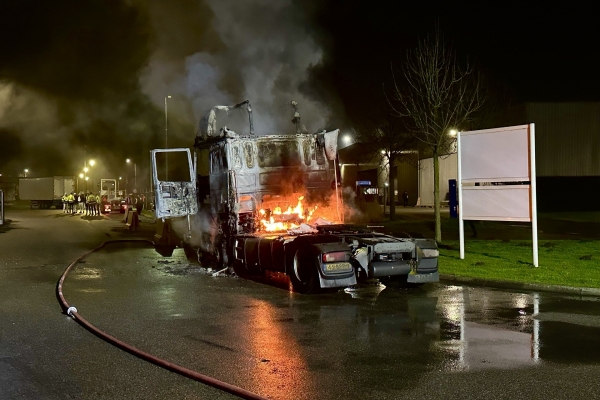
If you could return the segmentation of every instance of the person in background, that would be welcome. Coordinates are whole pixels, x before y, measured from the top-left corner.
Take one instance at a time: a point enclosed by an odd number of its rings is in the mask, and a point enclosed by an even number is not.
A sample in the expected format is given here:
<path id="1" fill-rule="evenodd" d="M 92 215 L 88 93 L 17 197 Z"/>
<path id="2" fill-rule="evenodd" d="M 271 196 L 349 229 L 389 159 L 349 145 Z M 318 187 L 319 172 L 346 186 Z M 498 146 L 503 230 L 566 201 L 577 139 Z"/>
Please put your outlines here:
<path id="1" fill-rule="evenodd" d="M 80 212 L 83 216 L 85 209 L 84 210 L 85 197 L 82 191 L 78 195 L 78 208 L 77 213 L 79 214 Z"/>
<path id="2" fill-rule="evenodd" d="M 406 207 L 407 207 L 409 198 L 408 192 L 406 191 L 404 191 L 402 196 L 403 200 L 403 206 Z"/>
<path id="3" fill-rule="evenodd" d="M 68 213 L 73 214 L 74 210 L 75 199 L 75 195 L 74 192 L 71 192 L 68 196 Z"/>
<path id="4" fill-rule="evenodd" d="M 136 207 L 138 215 L 141 215 L 144 205 L 144 201 L 141 195 L 136 198 L 135 208 Z"/>
<path id="5" fill-rule="evenodd" d="M 63 213 L 67 213 L 68 205 L 68 196 L 66 191 L 62 197 L 63 207 Z"/>
<path id="6" fill-rule="evenodd" d="M 87 197 L 87 214 L 88 216 L 92 216 L 94 212 L 94 208 L 95 196 L 90 192 Z"/>
<path id="7" fill-rule="evenodd" d="M 100 216 L 101 208 L 102 204 L 100 194 L 99 196 L 99 193 L 95 195 L 95 202 L 96 200 L 95 209 L 95 214 L 96 216 Z"/>

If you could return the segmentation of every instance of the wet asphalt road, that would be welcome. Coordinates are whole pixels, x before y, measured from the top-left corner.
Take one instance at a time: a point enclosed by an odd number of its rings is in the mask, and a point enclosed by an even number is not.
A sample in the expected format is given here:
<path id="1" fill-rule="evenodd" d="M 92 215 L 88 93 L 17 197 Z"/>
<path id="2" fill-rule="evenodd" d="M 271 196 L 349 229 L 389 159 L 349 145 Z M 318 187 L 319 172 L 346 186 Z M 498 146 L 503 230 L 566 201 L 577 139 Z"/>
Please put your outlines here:
<path id="1" fill-rule="evenodd" d="M 112 244 L 82 260 L 65 281 L 64 296 L 91 323 L 110 334 L 145 351 L 191 369 L 274 399 L 443 399 L 466 398 L 505 399 L 600 398 L 600 298 L 576 297 L 561 294 L 520 292 L 444 284 L 405 289 L 391 285 L 379 293 L 376 288 L 364 288 L 352 296 L 344 292 L 309 296 L 292 293 L 285 278 L 270 275 L 259 282 L 229 277 L 213 277 L 206 269 L 187 259 L 180 249 L 167 259 L 141 244 Z M 142 232 L 126 232 L 119 215 L 93 219 L 64 215 L 54 210 L 6 209 L 10 223 L 0 229 L 0 399 L 116 399 L 226 399 L 234 397 L 144 362 L 100 340 L 62 313 L 55 295 L 56 282 L 67 265 L 82 253 L 111 238 L 148 237 L 148 221 L 142 220 Z"/>

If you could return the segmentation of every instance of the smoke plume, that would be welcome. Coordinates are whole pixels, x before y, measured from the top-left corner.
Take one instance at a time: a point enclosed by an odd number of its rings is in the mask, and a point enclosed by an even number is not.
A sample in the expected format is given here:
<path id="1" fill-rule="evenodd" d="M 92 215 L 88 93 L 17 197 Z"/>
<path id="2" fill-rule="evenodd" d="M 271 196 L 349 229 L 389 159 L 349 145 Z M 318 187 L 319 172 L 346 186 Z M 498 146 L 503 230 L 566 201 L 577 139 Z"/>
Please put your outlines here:
<path id="1" fill-rule="evenodd" d="M 311 132 L 325 128 L 329 117 L 328 109 L 313 98 L 307 71 L 322 61 L 322 50 L 307 31 L 309 23 L 303 11 L 291 0 L 251 0 L 247 1 L 191 0 L 153 1 L 131 0 L 57 0 L 53 2 L 39 2 L 31 0 L 4 0 L 0 6 L 0 107 L 0 172 L 17 174 L 28 167 L 31 176 L 77 175 L 89 159 L 96 159 L 92 179 L 123 177 L 130 180 L 137 179 L 140 187 L 149 187 L 148 154 L 149 149 L 164 147 L 167 135 L 169 147 L 188 147 L 192 145 L 201 113 L 215 105 L 231 105 L 247 99 L 252 102 L 256 134 L 278 134 L 293 133 L 291 100 L 298 101 L 303 122 Z M 132 166 L 125 163 L 126 158 L 132 159 L 137 166 L 135 178 Z M 168 130 L 165 130 L 165 101 L 168 108 Z"/>

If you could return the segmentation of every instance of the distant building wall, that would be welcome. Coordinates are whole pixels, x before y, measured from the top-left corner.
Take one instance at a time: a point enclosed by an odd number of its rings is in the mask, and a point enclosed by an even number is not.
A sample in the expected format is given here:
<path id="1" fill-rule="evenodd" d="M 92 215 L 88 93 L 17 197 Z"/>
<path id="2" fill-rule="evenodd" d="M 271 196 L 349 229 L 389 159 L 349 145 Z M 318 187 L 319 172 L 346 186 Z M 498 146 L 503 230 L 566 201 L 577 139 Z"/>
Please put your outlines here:
<path id="1" fill-rule="evenodd" d="M 407 191 L 409 196 L 408 206 L 413 206 L 415 205 L 419 196 L 418 189 L 418 165 L 415 159 L 415 162 L 402 162 L 397 167 L 397 182 L 396 189 L 399 193 L 397 198 L 401 203 L 403 191 Z"/>
<path id="2" fill-rule="evenodd" d="M 571 102 L 569 103 L 526 103 L 507 110 L 506 122 L 510 125 L 517 125 L 535 123 L 536 147 L 536 171 L 538 177 L 567 177 L 600 176 L 600 102 Z"/>
<path id="3" fill-rule="evenodd" d="M 420 206 L 434 206 L 434 181 L 433 158 L 427 158 L 420 161 L 419 180 L 419 186 Z M 449 179 L 457 179 L 457 154 L 455 153 L 443 157 L 439 157 L 439 182 L 440 200 L 444 202 L 449 200 Z"/>

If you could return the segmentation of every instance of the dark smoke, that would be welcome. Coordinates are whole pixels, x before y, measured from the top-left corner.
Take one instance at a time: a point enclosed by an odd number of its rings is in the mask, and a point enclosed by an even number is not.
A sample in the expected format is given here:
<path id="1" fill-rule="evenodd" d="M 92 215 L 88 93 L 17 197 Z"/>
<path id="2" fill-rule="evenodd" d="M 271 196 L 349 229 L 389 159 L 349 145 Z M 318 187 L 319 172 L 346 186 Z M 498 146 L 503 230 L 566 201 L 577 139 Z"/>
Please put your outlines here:
<path id="1" fill-rule="evenodd" d="M 290 0 L 211 1 L 189 0 L 85 0 L 58 0 L 51 2 L 27 0 L 4 0 L 0 5 L 0 131 L 2 149 L 12 156 L 0 158 L 0 172 L 16 174 L 29 167 L 31 176 L 76 175 L 82 170 L 85 159 L 97 159 L 96 178 L 111 178 L 127 174 L 133 180 L 133 173 L 123 160 L 130 158 L 136 160 L 138 179 L 148 181 L 148 150 L 164 146 L 165 134 L 164 101 L 168 94 L 169 147 L 191 147 L 201 113 L 216 104 L 232 105 L 248 98 L 253 104 L 256 134 L 293 133 L 291 99 L 299 102 L 303 122 L 311 132 L 324 129 L 330 117 L 329 108 L 314 99 L 317 93 L 310 87 L 307 71 L 322 62 L 322 48 L 310 33 L 310 22 L 301 8 Z"/>
<path id="2" fill-rule="evenodd" d="M 18 174 L 25 168 L 29 168 L 31 176 L 59 175 L 75 175 L 82 170 L 85 159 L 97 159 L 96 177 L 112 177 L 121 172 L 125 157 L 147 160 L 147 146 L 155 140 L 161 114 L 139 90 L 139 72 L 152 52 L 153 35 L 148 17 L 144 13 L 122 1 L 93 0 L 82 2 L 71 0 L 47 2 L 8 0 L 0 4 L 0 55 L 0 128 L 16 133 L 22 145 L 21 155 L 12 159 L 1 158 L 0 168 Z"/>

